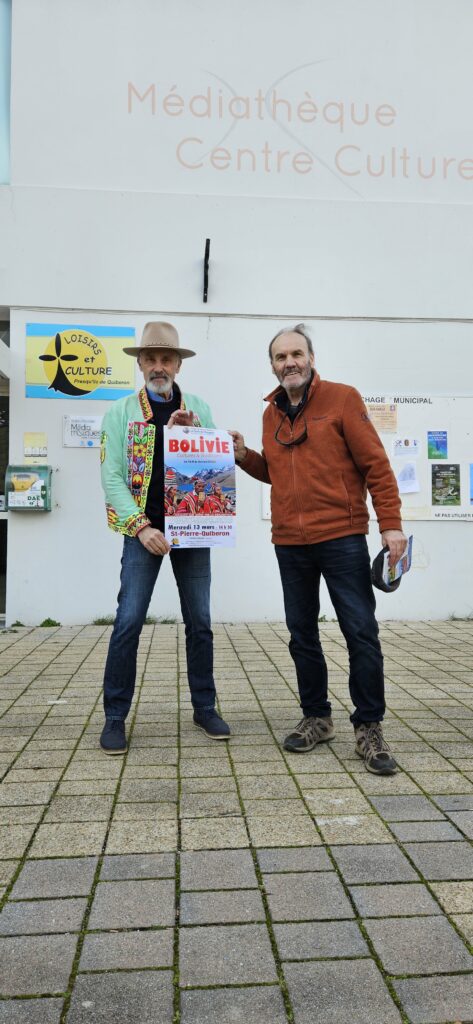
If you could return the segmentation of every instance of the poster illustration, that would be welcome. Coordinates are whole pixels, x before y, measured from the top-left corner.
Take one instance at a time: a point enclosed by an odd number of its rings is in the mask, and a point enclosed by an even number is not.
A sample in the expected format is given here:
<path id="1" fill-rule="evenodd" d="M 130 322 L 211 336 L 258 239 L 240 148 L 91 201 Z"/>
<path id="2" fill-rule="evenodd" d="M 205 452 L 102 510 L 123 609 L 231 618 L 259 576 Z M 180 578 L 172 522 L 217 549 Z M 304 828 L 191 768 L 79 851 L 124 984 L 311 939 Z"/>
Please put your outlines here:
<path id="1" fill-rule="evenodd" d="M 173 427 L 164 430 L 165 510 L 165 535 L 172 548 L 197 547 L 234 546 L 236 505 L 234 452 L 232 436 L 223 430 L 194 427 Z"/>
<path id="2" fill-rule="evenodd" d="M 461 505 L 460 479 L 460 464 L 442 464 L 432 463 L 432 505 L 436 506 L 457 506 Z"/>
<path id="3" fill-rule="evenodd" d="M 428 459 L 433 459 L 438 460 L 443 459 L 448 460 L 448 440 L 447 431 L 431 431 L 429 430 L 427 434 L 428 448 Z"/>
<path id="4" fill-rule="evenodd" d="M 26 328 L 26 398 L 114 400 L 132 393 L 135 388 L 135 362 L 123 352 L 124 345 L 134 343 L 135 331 L 133 327 L 99 326 L 65 324 L 27 323 Z"/>
<path id="5" fill-rule="evenodd" d="M 469 472 L 470 492 L 470 505 L 473 505 L 473 464 L 470 463 L 469 468 Z"/>

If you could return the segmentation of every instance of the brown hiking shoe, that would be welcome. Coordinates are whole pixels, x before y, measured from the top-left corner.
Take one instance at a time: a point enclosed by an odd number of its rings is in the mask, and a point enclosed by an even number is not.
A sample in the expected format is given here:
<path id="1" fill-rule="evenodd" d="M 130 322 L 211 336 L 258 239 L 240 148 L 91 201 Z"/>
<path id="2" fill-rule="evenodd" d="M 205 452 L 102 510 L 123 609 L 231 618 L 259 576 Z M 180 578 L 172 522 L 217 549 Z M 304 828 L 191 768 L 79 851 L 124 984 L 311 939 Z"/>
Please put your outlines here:
<path id="1" fill-rule="evenodd" d="M 355 733 L 356 743 L 355 750 L 358 755 L 363 758 L 368 772 L 379 775 L 391 775 L 396 773 L 398 767 L 396 762 L 390 753 L 388 745 L 383 736 L 381 722 L 372 722 L 370 723 L 361 723 L 355 727 Z"/>
<path id="2" fill-rule="evenodd" d="M 283 745 L 284 749 L 291 752 L 303 753 L 312 750 L 318 743 L 325 742 L 332 739 L 335 734 L 332 718 L 304 717 L 298 724 L 294 730 L 285 738 Z"/>

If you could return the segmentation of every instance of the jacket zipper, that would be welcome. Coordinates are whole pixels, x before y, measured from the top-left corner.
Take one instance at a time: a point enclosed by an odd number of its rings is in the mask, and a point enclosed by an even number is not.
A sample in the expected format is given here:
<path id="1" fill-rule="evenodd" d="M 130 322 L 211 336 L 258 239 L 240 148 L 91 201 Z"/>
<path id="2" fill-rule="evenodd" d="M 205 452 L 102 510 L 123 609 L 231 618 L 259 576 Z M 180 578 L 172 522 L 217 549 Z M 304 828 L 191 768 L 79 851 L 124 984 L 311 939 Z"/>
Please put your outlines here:
<path id="1" fill-rule="evenodd" d="M 350 525 L 353 526 L 353 510 L 348 491 L 343 474 L 342 475 L 342 481 L 346 496 L 348 510 L 350 518 Z"/>
<path id="2" fill-rule="evenodd" d="M 303 523 L 303 517 L 298 490 L 296 484 L 296 472 L 294 454 L 294 445 L 290 450 L 293 479 L 294 492 L 298 509 L 299 525 L 302 537 L 306 540 L 305 530 Z M 297 415 L 291 426 L 291 433 L 294 434 L 294 426 L 298 417 Z"/>

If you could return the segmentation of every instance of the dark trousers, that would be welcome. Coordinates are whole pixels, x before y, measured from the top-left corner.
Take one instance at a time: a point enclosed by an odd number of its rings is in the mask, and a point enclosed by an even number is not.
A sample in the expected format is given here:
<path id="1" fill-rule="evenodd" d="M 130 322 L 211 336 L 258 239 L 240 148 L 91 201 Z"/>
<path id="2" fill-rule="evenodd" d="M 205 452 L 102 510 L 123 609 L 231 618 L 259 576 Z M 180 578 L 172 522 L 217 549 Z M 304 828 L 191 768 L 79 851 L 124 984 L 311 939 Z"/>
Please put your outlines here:
<path id="1" fill-rule="evenodd" d="M 353 724 L 382 720 L 385 712 L 383 658 L 378 637 L 378 626 L 375 616 L 375 600 L 371 582 L 369 555 L 365 535 L 354 535 L 310 545 L 276 545 L 276 549 L 284 595 L 286 622 L 291 636 L 289 648 L 295 664 L 301 705 L 304 716 L 327 717 L 332 713 L 328 695 L 328 678 L 327 667 L 319 638 L 318 617 L 320 608 L 319 591 L 321 575 L 325 579 L 340 627 L 347 643 L 349 658 L 349 692 L 356 711 L 350 716 Z"/>
<path id="2" fill-rule="evenodd" d="M 116 619 L 110 642 L 104 677 L 104 706 L 106 717 L 124 720 L 128 714 L 134 693 L 138 643 L 156 581 L 164 558 L 151 554 L 138 539 L 125 536 L 122 558 L 121 581 Z M 210 616 L 210 552 L 208 548 L 172 550 L 169 555 L 178 589 L 185 629 L 188 680 L 194 708 L 209 709 L 214 707 L 216 694 L 213 675 L 213 639 Z"/>

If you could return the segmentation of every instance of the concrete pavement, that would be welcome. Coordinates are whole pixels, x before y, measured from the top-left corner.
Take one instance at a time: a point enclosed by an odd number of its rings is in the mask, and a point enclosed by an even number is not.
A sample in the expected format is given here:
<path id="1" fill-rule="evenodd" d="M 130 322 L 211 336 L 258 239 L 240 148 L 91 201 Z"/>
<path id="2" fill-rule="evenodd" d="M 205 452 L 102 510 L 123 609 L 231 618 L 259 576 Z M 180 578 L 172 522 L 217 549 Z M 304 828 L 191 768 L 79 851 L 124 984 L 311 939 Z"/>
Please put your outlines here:
<path id="1" fill-rule="evenodd" d="M 230 744 L 209 741 L 193 726 L 185 670 L 183 626 L 174 624 L 145 626 L 140 646 L 137 694 L 129 721 L 131 740 L 127 758 L 107 758 L 97 746 L 102 723 L 101 678 L 111 627 L 88 626 L 3 630 L 0 635 L 0 881 L 3 905 L 0 921 L 0 1024 L 149 1024 L 314 1024 L 437 1024 L 473 1020 L 473 623 L 465 621 L 383 624 L 388 708 L 384 731 L 403 770 L 392 779 L 370 776 L 354 753 L 345 646 L 336 622 L 320 625 L 329 666 L 336 740 L 306 755 L 285 755 L 279 741 L 300 716 L 284 624 L 216 625 L 216 676 L 222 712 L 233 728 Z"/>

